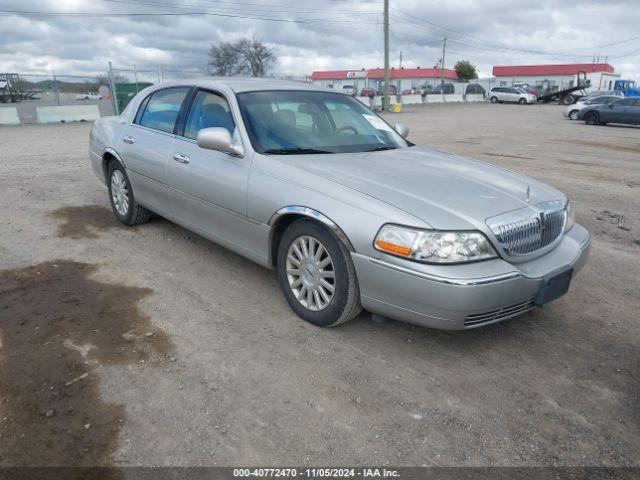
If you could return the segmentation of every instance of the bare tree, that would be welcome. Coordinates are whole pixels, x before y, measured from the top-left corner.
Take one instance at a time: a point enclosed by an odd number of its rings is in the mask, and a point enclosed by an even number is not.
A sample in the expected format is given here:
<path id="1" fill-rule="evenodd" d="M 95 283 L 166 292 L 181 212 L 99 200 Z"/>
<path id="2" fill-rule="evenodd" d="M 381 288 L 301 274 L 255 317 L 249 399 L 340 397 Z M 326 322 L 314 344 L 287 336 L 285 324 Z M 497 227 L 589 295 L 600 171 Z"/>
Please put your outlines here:
<path id="1" fill-rule="evenodd" d="M 240 74 L 240 55 L 237 46 L 237 42 L 222 42 L 218 45 L 212 45 L 209 54 L 210 59 L 209 64 L 211 68 L 210 70 L 213 75 L 224 76 L 228 76 Z"/>
<path id="2" fill-rule="evenodd" d="M 232 42 L 222 42 L 217 45 L 212 45 L 211 49 L 209 53 L 211 72 L 214 75 L 226 76 L 235 75 L 248 75 L 256 77 L 264 76 L 276 60 L 276 57 L 272 49 L 263 44 L 260 40 L 255 38 L 251 39 L 243 39 Z"/>
<path id="3" fill-rule="evenodd" d="M 276 57 L 272 50 L 254 37 L 252 40 L 244 39 L 237 42 L 237 48 L 241 55 L 243 69 L 253 77 L 261 77 L 265 76 L 268 70 L 276 60 Z"/>

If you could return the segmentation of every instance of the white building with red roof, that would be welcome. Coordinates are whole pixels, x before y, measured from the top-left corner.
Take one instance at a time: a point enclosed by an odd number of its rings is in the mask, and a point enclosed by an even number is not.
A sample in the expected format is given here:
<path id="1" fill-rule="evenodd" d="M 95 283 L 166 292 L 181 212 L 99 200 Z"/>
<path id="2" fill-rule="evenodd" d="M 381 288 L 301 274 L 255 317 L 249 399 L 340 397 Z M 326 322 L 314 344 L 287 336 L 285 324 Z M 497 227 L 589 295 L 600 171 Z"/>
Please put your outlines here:
<path id="1" fill-rule="evenodd" d="M 310 77 L 313 84 L 323 87 L 338 89 L 345 87 L 353 86 L 358 93 L 364 88 L 382 89 L 385 71 L 381 68 L 374 69 L 348 70 L 314 71 Z M 410 89 L 419 89 L 425 85 L 439 85 L 443 76 L 445 83 L 458 80 L 457 72 L 451 69 L 429 68 L 418 68 L 391 68 L 390 73 L 390 84 L 396 87 L 398 93 Z"/>
<path id="2" fill-rule="evenodd" d="M 522 84 L 526 84 L 533 88 L 543 86 L 550 90 L 568 88 L 576 84 L 578 73 L 584 71 L 591 82 L 591 90 L 613 90 L 613 85 L 620 75 L 614 71 L 613 67 L 607 63 L 588 63 L 584 64 L 568 64 L 534 65 L 493 66 L 493 75 L 497 86 L 510 86 Z"/>

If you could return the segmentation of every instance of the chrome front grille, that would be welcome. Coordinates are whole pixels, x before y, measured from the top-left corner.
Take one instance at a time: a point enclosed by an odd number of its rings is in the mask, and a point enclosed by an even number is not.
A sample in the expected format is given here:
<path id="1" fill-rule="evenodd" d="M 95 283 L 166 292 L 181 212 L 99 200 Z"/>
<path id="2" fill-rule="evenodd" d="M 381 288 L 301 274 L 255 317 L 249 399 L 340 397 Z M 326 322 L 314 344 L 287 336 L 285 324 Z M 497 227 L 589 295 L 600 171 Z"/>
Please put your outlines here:
<path id="1" fill-rule="evenodd" d="M 564 202 L 558 201 L 544 203 L 498 216 L 488 220 L 487 223 L 505 252 L 510 255 L 524 255 L 535 252 L 553 243 L 563 233 L 566 220 L 566 212 Z"/>
<path id="2" fill-rule="evenodd" d="M 464 323 L 465 327 L 474 327 L 507 319 L 524 313 L 534 308 L 535 306 L 535 302 L 532 298 L 531 300 L 518 304 L 507 307 L 501 309 L 480 314 L 475 314 L 467 316 Z"/>

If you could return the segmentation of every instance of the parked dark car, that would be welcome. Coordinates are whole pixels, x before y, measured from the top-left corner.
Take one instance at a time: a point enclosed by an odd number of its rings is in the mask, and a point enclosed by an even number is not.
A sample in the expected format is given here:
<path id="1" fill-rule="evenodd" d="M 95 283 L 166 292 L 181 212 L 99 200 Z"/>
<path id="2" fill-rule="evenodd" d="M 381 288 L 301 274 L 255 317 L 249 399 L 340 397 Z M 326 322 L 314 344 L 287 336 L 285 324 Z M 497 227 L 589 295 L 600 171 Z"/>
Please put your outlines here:
<path id="1" fill-rule="evenodd" d="M 578 115 L 578 120 L 584 120 L 586 124 L 593 125 L 604 125 L 612 123 L 640 125 L 640 97 L 628 97 L 608 105 L 594 105 L 588 108 L 581 110 Z"/>
<path id="2" fill-rule="evenodd" d="M 453 84 L 451 83 L 445 83 L 445 84 L 437 86 L 436 86 L 430 91 L 426 93 L 428 94 L 454 94 L 455 92 L 455 88 Z"/>
<path id="3" fill-rule="evenodd" d="M 392 95 L 397 95 L 397 90 L 395 85 L 389 85 L 389 94 Z M 384 95 L 384 86 L 382 86 L 378 89 L 377 94 L 377 95 L 382 96 Z"/>
<path id="4" fill-rule="evenodd" d="M 475 94 L 478 95 L 486 95 L 486 91 L 482 85 L 478 84 L 468 84 L 465 90 L 465 95 Z"/>
<path id="5" fill-rule="evenodd" d="M 376 93 L 374 88 L 370 87 L 364 87 L 366 88 L 362 88 L 359 94 L 361 96 L 370 97 L 374 97 Z"/>

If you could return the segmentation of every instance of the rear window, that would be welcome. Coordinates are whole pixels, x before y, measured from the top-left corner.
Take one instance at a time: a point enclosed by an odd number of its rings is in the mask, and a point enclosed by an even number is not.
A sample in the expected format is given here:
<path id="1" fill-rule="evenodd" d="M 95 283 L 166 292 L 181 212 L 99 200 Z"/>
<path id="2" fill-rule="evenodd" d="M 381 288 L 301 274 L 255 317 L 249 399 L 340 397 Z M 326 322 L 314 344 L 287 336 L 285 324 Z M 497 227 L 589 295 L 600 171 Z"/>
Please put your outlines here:
<path id="1" fill-rule="evenodd" d="M 169 133 L 173 133 L 175 124 L 183 101 L 189 91 L 189 87 L 176 87 L 161 90 L 154 92 L 148 100 L 144 102 L 141 108 L 145 108 L 142 114 L 137 116 L 136 121 L 139 125 L 155 129 Z"/>

